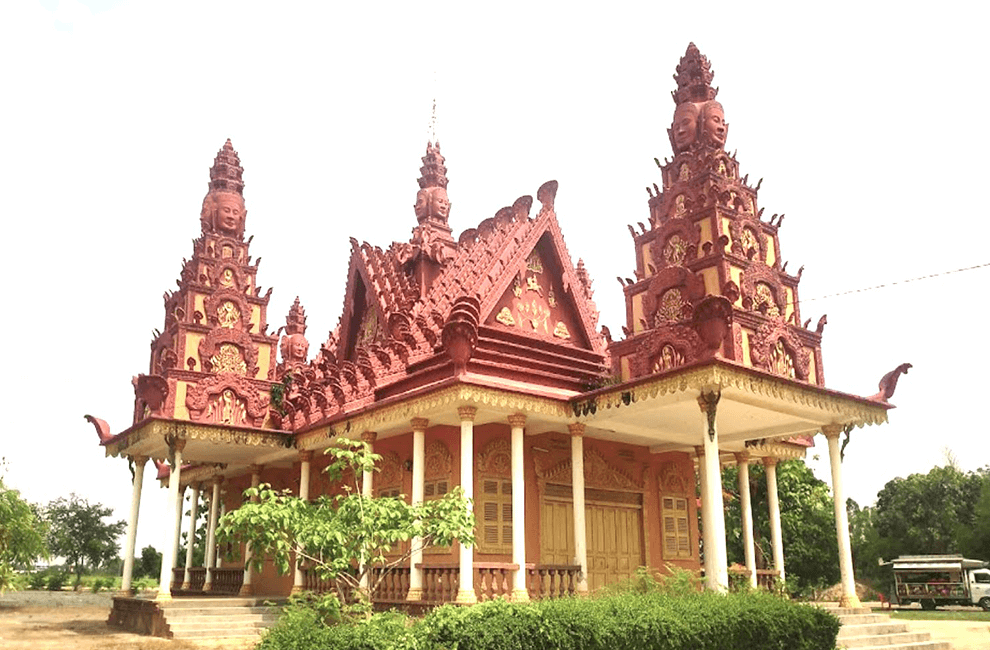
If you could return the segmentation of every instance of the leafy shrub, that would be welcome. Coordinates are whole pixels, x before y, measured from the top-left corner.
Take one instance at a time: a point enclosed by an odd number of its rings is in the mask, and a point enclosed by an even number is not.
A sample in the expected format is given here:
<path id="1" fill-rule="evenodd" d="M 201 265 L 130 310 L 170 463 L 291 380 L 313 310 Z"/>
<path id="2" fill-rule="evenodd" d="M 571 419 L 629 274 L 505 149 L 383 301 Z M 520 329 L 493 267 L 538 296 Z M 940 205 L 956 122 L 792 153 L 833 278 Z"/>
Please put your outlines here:
<path id="1" fill-rule="evenodd" d="M 46 589 L 49 591 L 61 591 L 67 580 L 67 574 L 60 570 L 51 570 L 46 579 Z"/>
<path id="2" fill-rule="evenodd" d="M 313 602 L 298 601 L 286 608 L 285 614 L 257 648 L 261 650 L 287 650 L 300 647 L 334 650 L 448 650 L 638 650 L 644 648 L 655 650 L 833 650 L 839 626 L 838 620 L 827 612 L 762 593 L 720 595 L 694 591 L 674 596 L 664 589 L 683 589 L 694 583 L 679 575 L 666 587 L 663 580 L 644 574 L 637 577 L 630 591 L 589 598 L 566 598 L 519 604 L 498 599 L 471 607 L 441 606 L 417 621 L 396 613 L 374 615 L 369 621 L 345 622 L 329 627 Z"/>
<path id="3" fill-rule="evenodd" d="M 35 571 L 30 574 L 28 581 L 28 588 L 35 590 L 40 590 L 45 588 L 48 577 L 48 573 L 44 571 Z"/>

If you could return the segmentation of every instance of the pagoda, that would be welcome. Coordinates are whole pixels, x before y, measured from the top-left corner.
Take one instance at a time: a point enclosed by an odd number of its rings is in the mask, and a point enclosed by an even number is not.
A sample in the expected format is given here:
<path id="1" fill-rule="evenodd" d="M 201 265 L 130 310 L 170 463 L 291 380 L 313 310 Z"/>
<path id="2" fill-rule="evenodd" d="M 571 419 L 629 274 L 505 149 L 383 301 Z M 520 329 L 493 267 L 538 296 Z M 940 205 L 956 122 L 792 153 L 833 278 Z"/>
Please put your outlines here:
<path id="1" fill-rule="evenodd" d="M 677 67 L 670 140 L 674 157 L 659 164 L 659 181 L 648 188 L 649 223 L 632 229 L 636 278 L 620 278 L 627 307 L 622 339 L 599 327 L 591 277 L 583 262 L 572 263 L 555 209 L 558 182 L 548 182 L 454 235 L 447 164 L 436 141 L 427 142 L 410 221 L 411 237 L 382 247 L 352 239 L 340 320 L 311 356 L 306 313 L 297 296 L 280 331 L 269 335 L 266 317 L 270 291 L 262 295 L 244 236 L 243 168 L 229 140 L 215 159 L 191 259 L 183 262 L 178 291 L 165 294 L 165 328 L 153 339 L 150 372 L 136 377 L 133 424 L 114 436 L 104 421 L 91 417 L 108 455 L 128 457 L 136 466 L 123 587 L 130 587 L 143 466 L 152 457 L 176 507 L 168 529 L 158 600 L 201 592 L 280 595 L 321 585 L 303 565 L 284 577 L 269 566 L 259 574 L 245 564 L 219 567 L 214 539 L 219 510 L 238 508 L 244 488 L 266 483 L 306 499 L 340 490 L 326 475 L 323 451 L 340 439 L 363 440 L 381 457 L 379 471 L 362 477 L 363 493 L 419 501 L 439 497 L 458 484 L 473 501 L 478 524 L 477 547 L 422 548 L 413 542 L 395 549 L 396 576 L 377 599 L 393 603 L 471 602 L 500 595 L 520 600 L 591 591 L 632 577 L 638 567 L 704 569 L 707 588 L 723 592 L 728 586 L 721 466 L 738 464 L 747 576 L 752 586 L 785 576 L 775 469 L 778 460 L 801 458 L 820 432 L 829 444 L 844 604 L 856 604 L 841 478 L 839 436 L 853 427 L 885 423 L 895 383 L 907 364 L 884 376 L 877 396 L 861 397 L 825 388 L 821 349 L 824 316 L 813 331 L 801 320 L 798 287 L 802 270 L 791 276 L 781 262 L 778 216 L 763 220 L 757 191 L 725 148 L 728 129 L 708 61 L 692 43 Z M 206 567 L 177 559 L 183 491 L 211 490 Z M 752 461 L 766 465 L 774 566 L 759 570 L 754 556 L 748 473 Z M 130 611 L 121 600 L 118 622 Z"/>

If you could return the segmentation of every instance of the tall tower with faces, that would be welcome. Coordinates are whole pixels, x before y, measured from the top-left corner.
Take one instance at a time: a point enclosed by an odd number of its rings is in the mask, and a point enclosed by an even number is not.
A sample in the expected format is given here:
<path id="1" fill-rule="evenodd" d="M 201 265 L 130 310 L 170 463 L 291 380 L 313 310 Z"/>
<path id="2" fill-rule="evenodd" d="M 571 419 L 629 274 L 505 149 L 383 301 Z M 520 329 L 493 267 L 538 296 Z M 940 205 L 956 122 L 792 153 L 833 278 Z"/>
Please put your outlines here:
<path id="1" fill-rule="evenodd" d="M 623 283 L 627 310 L 626 340 L 615 342 L 611 349 L 616 371 L 629 378 L 667 371 L 704 358 L 721 357 L 775 374 L 823 386 L 820 334 L 801 325 L 798 298 L 799 275 L 789 275 L 781 265 L 778 222 L 762 220 L 755 187 L 740 172 L 739 161 L 725 150 L 729 127 L 722 105 L 716 99 L 718 90 L 711 85 L 714 76 L 709 62 L 692 42 L 676 68 L 673 117 L 668 134 L 674 157 L 659 164 L 662 182 L 649 187 L 649 228 L 632 229 L 636 254 L 636 281 Z"/>

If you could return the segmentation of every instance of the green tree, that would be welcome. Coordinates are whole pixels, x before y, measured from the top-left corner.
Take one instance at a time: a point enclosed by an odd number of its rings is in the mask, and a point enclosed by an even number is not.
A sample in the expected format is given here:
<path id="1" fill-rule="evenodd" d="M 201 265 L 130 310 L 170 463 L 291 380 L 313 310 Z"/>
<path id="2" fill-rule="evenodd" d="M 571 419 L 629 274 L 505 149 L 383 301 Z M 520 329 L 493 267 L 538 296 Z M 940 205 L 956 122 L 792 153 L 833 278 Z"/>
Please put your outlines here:
<path id="1" fill-rule="evenodd" d="M 410 545 L 406 553 L 393 555 L 389 552 L 416 536 L 422 539 L 424 545 L 450 546 L 456 539 L 473 546 L 475 521 L 470 502 L 457 487 L 442 499 L 410 505 L 401 497 L 363 497 L 357 478 L 365 471 L 377 471 L 378 455 L 371 453 L 366 443 L 343 441 L 325 452 L 333 458 L 326 471 L 332 481 L 342 481 L 344 493 L 336 496 L 322 496 L 311 501 L 303 500 L 286 492 L 276 492 L 266 485 L 245 490 L 245 497 L 255 499 L 224 515 L 218 528 L 218 543 L 252 543 L 252 565 L 260 569 L 265 558 L 271 558 L 280 573 L 289 572 L 294 556 L 311 564 L 326 579 L 333 579 L 341 602 L 357 601 L 367 607 L 387 571 L 406 560 L 413 550 Z M 361 584 L 365 576 L 369 580 L 366 588 Z"/>
<path id="2" fill-rule="evenodd" d="M 874 519 L 884 555 L 889 559 L 900 555 L 957 553 L 963 550 L 957 535 L 961 527 L 973 527 L 977 505 L 981 497 L 981 489 L 988 475 L 986 471 L 964 473 L 951 462 L 945 466 L 936 466 L 926 474 L 912 474 L 906 478 L 898 477 L 888 482 L 878 494 Z"/>
<path id="3" fill-rule="evenodd" d="M 39 520 L 32 505 L 21 498 L 18 491 L 6 487 L 0 475 L 0 594 L 9 587 L 13 578 L 15 568 L 22 568 L 32 565 L 37 558 L 47 556 L 47 548 L 45 544 L 44 525 Z"/>
<path id="4" fill-rule="evenodd" d="M 156 579 L 160 576 L 161 565 L 162 561 L 162 553 L 158 552 L 153 546 L 150 545 L 143 548 L 139 559 L 134 570 L 134 577 L 150 577 Z"/>
<path id="5" fill-rule="evenodd" d="M 868 506 L 860 508 L 857 502 L 851 499 L 847 499 L 847 513 L 850 531 L 850 542 L 856 580 L 871 583 L 876 589 L 881 587 L 882 574 L 879 561 L 884 558 L 885 543 L 880 537 L 875 524 L 876 509 Z"/>
<path id="6" fill-rule="evenodd" d="M 830 586 L 839 581 L 839 564 L 832 495 L 827 485 L 816 477 L 802 460 L 780 462 L 777 466 L 778 497 L 781 516 L 782 541 L 784 549 L 786 580 L 794 592 Z M 754 523 L 757 569 L 772 566 L 772 552 L 765 472 L 762 464 L 754 463 L 750 467 L 750 490 Z M 728 558 L 730 562 L 745 564 L 741 525 L 741 508 L 738 491 L 738 470 L 734 466 L 723 470 L 723 486 L 726 496 L 726 533 Z"/>
<path id="7" fill-rule="evenodd" d="M 968 557 L 986 560 L 990 560 L 990 468 L 980 469 L 979 494 L 974 505 L 972 519 L 968 522 L 959 522 L 956 532 L 960 552 Z"/>
<path id="8" fill-rule="evenodd" d="M 115 558 L 119 550 L 117 539 L 125 530 L 127 522 L 121 521 L 109 523 L 104 520 L 113 514 L 112 509 L 101 504 L 92 504 L 72 493 L 68 499 L 60 498 L 49 503 L 45 509 L 45 518 L 49 524 L 48 545 L 52 554 L 64 558 L 77 578 L 74 585 L 78 586 L 85 571 L 99 567 Z"/>

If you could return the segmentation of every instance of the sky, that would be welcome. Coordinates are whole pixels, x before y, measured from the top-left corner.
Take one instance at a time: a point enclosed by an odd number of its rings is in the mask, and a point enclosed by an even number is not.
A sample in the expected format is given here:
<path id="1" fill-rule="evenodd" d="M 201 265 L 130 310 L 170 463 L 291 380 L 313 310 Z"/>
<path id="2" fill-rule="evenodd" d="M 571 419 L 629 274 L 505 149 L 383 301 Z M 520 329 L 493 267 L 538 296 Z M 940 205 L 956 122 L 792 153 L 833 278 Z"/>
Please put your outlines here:
<path id="1" fill-rule="evenodd" d="M 843 467 L 847 495 L 865 506 L 890 479 L 928 470 L 952 456 L 964 471 L 990 465 L 982 385 L 990 354 L 982 333 L 990 266 L 953 274 L 945 271 L 990 264 L 986 158 L 990 143 L 984 112 L 987 6 L 950 0 L 913 9 L 902 3 L 608 3 L 352 3 L 153 2 L 49 0 L 4 3 L 0 11 L 0 81 L 4 97 L 0 127 L 0 271 L 4 277 L 7 421 L 0 445 L 6 483 L 41 504 L 73 491 L 126 519 L 132 490 L 126 461 L 106 458 L 84 413 L 107 419 L 115 433 L 131 424 L 133 375 L 148 371 L 150 332 L 164 325 L 163 292 L 175 286 L 182 259 L 191 255 L 210 166 L 219 147 L 230 137 L 244 168 L 247 227 L 262 287 L 273 287 L 268 323 L 276 330 L 297 294 L 307 310 L 312 351 L 336 325 L 341 312 L 350 237 L 382 246 L 408 239 L 415 220 L 412 208 L 436 99 L 436 133 L 446 160 L 455 236 L 553 178 L 559 182 L 556 210 L 572 260 L 583 259 L 593 280 L 602 324 L 619 333 L 626 316 L 616 276 L 631 277 L 635 262 L 627 225 L 648 219 L 646 186 L 660 180 L 653 158 L 668 158 L 674 68 L 692 40 L 710 60 L 729 125 L 728 143 L 752 182 L 764 177 L 758 200 L 766 214 L 786 213 L 779 241 L 790 271 L 805 266 L 800 292 L 803 319 L 829 315 L 823 342 L 826 386 L 862 396 L 876 393 L 879 377 L 904 361 L 915 366 L 899 383 L 888 425 L 854 430 Z M 166 497 L 146 477 L 137 544 L 163 546 Z M 829 483 L 826 441 L 819 436 L 808 462 Z"/>

